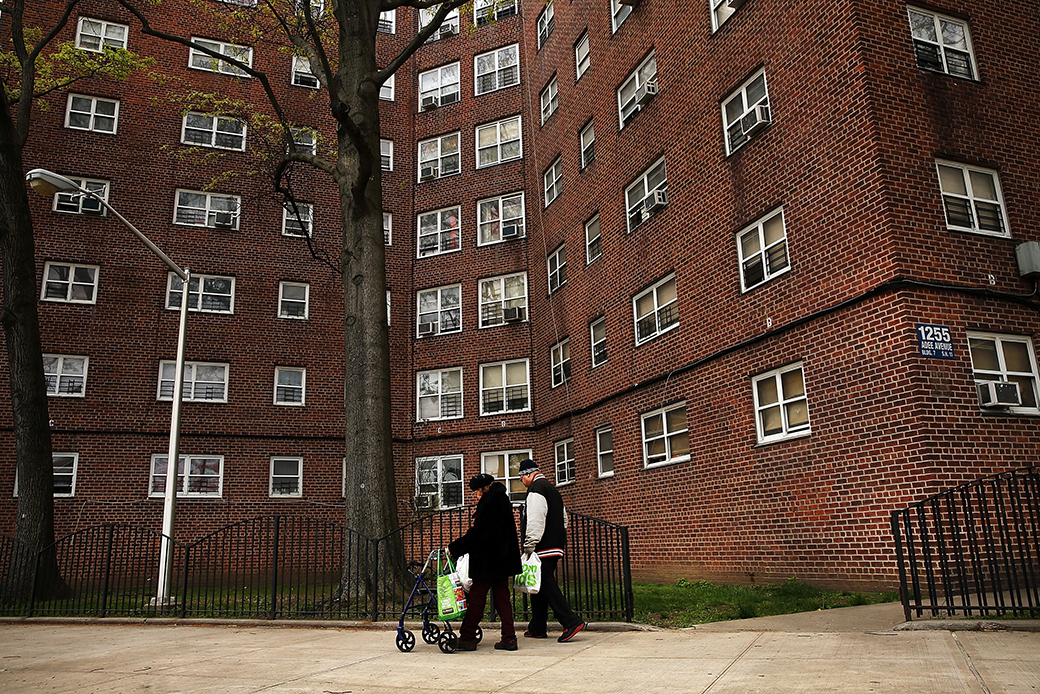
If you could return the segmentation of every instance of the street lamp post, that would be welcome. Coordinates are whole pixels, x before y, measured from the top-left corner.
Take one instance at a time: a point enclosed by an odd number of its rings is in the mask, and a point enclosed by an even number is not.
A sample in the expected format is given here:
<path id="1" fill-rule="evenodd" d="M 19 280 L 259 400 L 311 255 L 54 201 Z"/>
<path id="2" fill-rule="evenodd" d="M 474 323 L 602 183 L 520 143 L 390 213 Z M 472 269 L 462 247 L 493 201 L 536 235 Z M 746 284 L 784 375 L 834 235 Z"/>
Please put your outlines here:
<path id="1" fill-rule="evenodd" d="M 181 268 L 140 231 L 111 206 L 101 195 L 80 186 L 68 178 L 44 169 L 33 169 L 27 173 L 26 178 L 35 192 L 50 197 L 58 193 L 70 193 L 96 199 L 119 220 L 157 257 L 182 280 L 182 289 L 172 408 L 166 474 L 166 481 L 158 582 L 154 605 L 161 608 L 172 605 L 175 601 L 172 594 L 173 542 L 179 461 L 180 419 L 182 399 L 187 317 L 191 275 L 190 268 Z"/>

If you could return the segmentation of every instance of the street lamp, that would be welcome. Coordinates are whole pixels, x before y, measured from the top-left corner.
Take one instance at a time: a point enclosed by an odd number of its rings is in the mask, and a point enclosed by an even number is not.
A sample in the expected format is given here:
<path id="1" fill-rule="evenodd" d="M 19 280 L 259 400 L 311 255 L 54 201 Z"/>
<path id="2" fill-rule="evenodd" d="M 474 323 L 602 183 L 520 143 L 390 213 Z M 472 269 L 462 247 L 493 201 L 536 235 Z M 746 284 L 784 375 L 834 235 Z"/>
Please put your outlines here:
<path id="1" fill-rule="evenodd" d="M 158 583 L 154 604 L 159 608 L 174 604 L 172 595 L 173 537 L 176 505 L 177 483 L 177 472 L 179 465 L 180 414 L 182 396 L 186 333 L 186 322 L 189 296 L 191 273 L 189 268 L 180 268 L 148 238 L 113 208 L 101 195 L 80 186 L 68 178 L 44 169 L 33 169 L 27 173 L 26 178 L 34 191 L 44 196 L 52 197 L 58 193 L 71 193 L 75 196 L 88 196 L 97 200 L 118 219 L 157 257 L 182 280 L 182 291 L 178 340 L 170 429 Z"/>

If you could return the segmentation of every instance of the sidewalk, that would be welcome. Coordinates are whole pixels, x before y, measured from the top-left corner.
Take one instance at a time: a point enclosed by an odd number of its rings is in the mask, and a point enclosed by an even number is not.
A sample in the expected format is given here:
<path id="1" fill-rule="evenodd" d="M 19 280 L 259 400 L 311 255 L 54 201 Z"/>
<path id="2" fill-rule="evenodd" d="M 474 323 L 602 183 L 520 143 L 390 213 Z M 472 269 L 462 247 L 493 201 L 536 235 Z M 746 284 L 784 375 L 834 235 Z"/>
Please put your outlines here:
<path id="1" fill-rule="evenodd" d="M 445 654 L 419 640 L 411 654 L 396 650 L 393 629 L 272 626 L 25 622 L 0 622 L 0 692 L 17 692 L 256 692 L 332 694 L 384 694 L 407 692 L 466 694 L 480 692 L 585 694 L 691 692 L 719 694 L 850 692 L 908 694 L 982 694 L 1040 692 L 1040 632 L 893 631 L 903 618 L 899 606 L 880 605 L 713 624 L 672 631 L 585 631 L 568 644 L 520 638 L 520 650 L 512 653 L 492 650 L 497 634 L 490 624 L 478 652 Z"/>

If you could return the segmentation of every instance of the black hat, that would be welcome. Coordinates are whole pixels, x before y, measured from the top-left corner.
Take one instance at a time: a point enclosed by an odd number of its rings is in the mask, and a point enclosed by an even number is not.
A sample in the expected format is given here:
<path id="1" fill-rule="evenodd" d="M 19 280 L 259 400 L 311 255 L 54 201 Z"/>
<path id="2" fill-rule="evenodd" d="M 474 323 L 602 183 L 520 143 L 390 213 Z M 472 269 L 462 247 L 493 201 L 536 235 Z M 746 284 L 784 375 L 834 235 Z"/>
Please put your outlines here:
<path id="1" fill-rule="evenodd" d="M 471 478 L 469 482 L 469 488 L 474 491 L 480 489 L 482 489 L 490 485 L 495 481 L 492 475 L 485 473 L 480 473 Z"/>
<path id="2" fill-rule="evenodd" d="M 519 467 L 519 475 L 524 476 L 538 471 L 539 469 L 536 463 L 532 459 L 528 458 L 520 462 Z"/>

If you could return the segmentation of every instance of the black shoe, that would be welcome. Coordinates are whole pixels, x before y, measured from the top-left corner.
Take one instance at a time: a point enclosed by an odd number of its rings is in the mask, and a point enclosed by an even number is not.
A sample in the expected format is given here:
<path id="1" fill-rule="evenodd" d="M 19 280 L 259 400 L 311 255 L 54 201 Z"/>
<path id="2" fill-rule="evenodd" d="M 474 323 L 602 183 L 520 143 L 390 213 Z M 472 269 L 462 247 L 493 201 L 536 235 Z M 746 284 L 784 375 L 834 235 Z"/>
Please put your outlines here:
<path id="1" fill-rule="evenodd" d="M 476 651 L 477 649 L 478 641 L 475 639 L 459 639 L 457 646 L 457 650 L 462 651 Z"/>
<path id="2" fill-rule="evenodd" d="M 494 647 L 497 650 L 513 651 L 517 651 L 518 647 L 517 640 L 514 638 L 509 640 L 503 639 L 495 644 Z"/>
<path id="3" fill-rule="evenodd" d="M 578 633 L 586 628 L 586 623 L 581 621 L 578 625 L 565 629 L 562 635 L 558 639 L 558 643 L 564 643 L 569 641 Z"/>
<path id="4" fill-rule="evenodd" d="M 547 634 L 544 633 L 540 634 L 534 633 L 529 630 L 524 632 L 523 636 L 527 638 L 543 639 L 547 638 Z"/>

